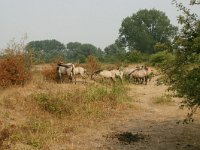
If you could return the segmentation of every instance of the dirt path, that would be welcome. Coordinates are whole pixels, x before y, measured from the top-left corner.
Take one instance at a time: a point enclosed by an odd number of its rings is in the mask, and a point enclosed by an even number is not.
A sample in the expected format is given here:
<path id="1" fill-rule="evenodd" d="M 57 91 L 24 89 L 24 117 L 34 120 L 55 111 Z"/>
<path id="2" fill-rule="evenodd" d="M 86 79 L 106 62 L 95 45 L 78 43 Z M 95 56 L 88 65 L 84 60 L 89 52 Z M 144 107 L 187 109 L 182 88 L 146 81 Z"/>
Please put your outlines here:
<path id="1" fill-rule="evenodd" d="M 93 128 L 83 129 L 82 134 L 73 135 L 71 142 L 64 146 L 64 147 L 68 149 L 93 150 L 95 149 L 108 150 L 114 149 L 112 150 L 200 150 L 200 122 L 199 113 L 196 115 L 195 122 L 189 125 L 185 124 L 177 124 L 176 122 L 184 118 L 188 110 L 179 110 L 178 105 L 179 99 L 174 99 L 175 102 L 171 104 L 158 105 L 153 103 L 153 98 L 162 96 L 166 91 L 167 87 L 162 85 L 163 86 L 155 86 L 155 79 L 147 85 L 129 85 L 130 90 L 129 94 L 133 99 L 129 102 L 131 107 L 125 110 L 116 113 L 114 117 L 100 123 L 96 126 L 91 127 Z"/>

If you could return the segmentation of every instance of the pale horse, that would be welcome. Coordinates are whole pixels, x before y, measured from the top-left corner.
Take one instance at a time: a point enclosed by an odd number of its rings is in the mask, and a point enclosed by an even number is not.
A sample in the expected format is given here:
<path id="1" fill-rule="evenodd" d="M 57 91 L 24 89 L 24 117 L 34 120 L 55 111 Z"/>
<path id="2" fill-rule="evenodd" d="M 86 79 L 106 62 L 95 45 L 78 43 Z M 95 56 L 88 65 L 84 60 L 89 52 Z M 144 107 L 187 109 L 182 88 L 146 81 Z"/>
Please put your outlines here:
<path id="1" fill-rule="evenodd" d="M 111 70 L 111 71 L 115 76 L 116 77 L 120 79 L 121 83 L 123 83 L 123 73 L 124 75 L 123 71 L 115 69 Z"/>
<path id="2" fill-rule="evenodd" d="M 103 83 L 104 78 L 105 79 L 111 79 L 113 83 L 114 82 L 115 84 L 116 78 L 117 77 L 119 77 L 122 83 L 123 79 L 123 72 L 115 69 L 110 71 L 108 70 L 99 70 L 95 72 L 95 74 L 101 77 Z"/>
<path id="3" fill-rule="evenodd" d="M 67 75 L 67 77 L 72 83 L 75 74 L 74 71 L 75 65 L 71 63 L 67 63 L 67 64 L 60 63 L 59 65 L 58 63 L 57 71 L 58 69 L 58 73 L 60 80 L 60 82 L 63 83 L 63 77 L 61 76 L 66 75 Z"/>
<path id="4" fill-rule="evenodd" d="M 86 82 L 86 78 L 88 77 L 85 77 L 89 74 L 86 73 L 86 69 L 85 69 L 82 67 L 75 67 L 74 70 L 74 75 L 75 85 L 76 83 L 76 76 L 78 75 L 82 76 L 81 77 L 84 81 L 85 84 Z"/>

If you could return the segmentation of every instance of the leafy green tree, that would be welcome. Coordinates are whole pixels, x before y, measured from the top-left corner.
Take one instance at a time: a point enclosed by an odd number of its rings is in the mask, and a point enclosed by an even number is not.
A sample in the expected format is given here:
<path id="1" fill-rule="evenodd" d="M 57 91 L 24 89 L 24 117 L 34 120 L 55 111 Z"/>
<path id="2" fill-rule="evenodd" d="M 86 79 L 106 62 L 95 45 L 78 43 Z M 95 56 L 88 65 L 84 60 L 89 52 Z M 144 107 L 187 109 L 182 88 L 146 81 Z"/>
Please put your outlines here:
<path id="1" fill-rule="evenodd" d="M 134 49 L 138 49 L 142 52 L 149 53 L 154 53 L 154 48 L 155 44 L 159 42 L 162 43 L 170 43 L 176 33 L 177 29 L 178 28 L 170 24 L 170 21 L 164 12 L 158 10 L 152 9 L 150 10 L 144 9 L 142 10 L 141 10 L 129 17 L 126 17 L 122 22 L 121 27 L 119 30 L 119 37 L 118 39 L 122 45 L 130 50 Z"/>
<path id="2" fill-rule="evenodd" d="M 94 45 L 90 44 L 82 44 L 78 42 L 71 42 L 67 44 L 67 49 L 66 56 L 67 54 L 67 59 L 71 61 L 78 61 L 82 63 L 85 62 L 87 57 L 91 55 L 92 55 L 98 58 L 101 57 L 102 53 L 101 49 L 95 47 Z"/>
<path id="3" fill-rule="evenodd" d="M 104 60 L 108 62 L 112 62 L 123 61 L 125 59 L 125 55 L 126 53 L 125 49 L 121 47 L 117 44 L 115 43 L 116 44 L 112 44 L 108 46 L 104 49 L 105 55 Z"/>
<path id="4" fill-rule="evenodd" d="M 182 11 L 182 16 L 181 14 L 178 18 L 179 23 L 182 25 L 182 28 L 179 35 L 175 38 L 173 46 L 174 46 L 175 58 L 175 60 L 169 65 L 165 71 L 167 74 L 168 83 L 171 85 L 171 89 L 176 91 L 176 92 L 180 97 L 184 97 L 183 105 L 181 106 L 186 106 L 190 108 L 192 112 L 188 114 L 188 119 L 187 117 L 185 121 L 191 121 L 192 119 L 191 117 L 193 113 L 200 105 L 200 64 L 198 60 L 199 60 L 200 56 L 200 20 L 199 20 L 197 15 L 190 12 L 191 11 L 182 5 L 184 4 L 179 3 L 175 0 L 173 0 L 174 4 Z M 197 1 L 192 0 L 190 4 L 195 4 L 196 2 Z"/>
<path id="5" fill-rule="evenodd" d="M 49 62 L 53 60 L 54 58 L 60 56 L 58 55 L 63 55 L 64 49 L 65 51 L 65 45 L 60 42 L 54 39 L 52 40 L 46 40 L 36 41 L 32 41 L 27 44 L 25 48 L 28 52 L 33 54 L 35 62 L 38 63 L 45 62 Z"/>

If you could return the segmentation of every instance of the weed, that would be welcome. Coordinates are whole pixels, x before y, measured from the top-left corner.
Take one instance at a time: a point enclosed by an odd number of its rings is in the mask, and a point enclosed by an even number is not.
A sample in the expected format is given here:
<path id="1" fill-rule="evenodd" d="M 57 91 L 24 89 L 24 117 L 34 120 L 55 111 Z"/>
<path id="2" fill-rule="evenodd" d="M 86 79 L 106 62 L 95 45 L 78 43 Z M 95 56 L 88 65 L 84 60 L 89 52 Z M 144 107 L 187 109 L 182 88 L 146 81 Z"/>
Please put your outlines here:
<path id="1" fill-rule="evenodd" d="M 33 95 L 33 99 L 38 103 L 40 107 L 48 112 L 56 115 L 60 117 L 61 117 L 66 114 L 70 115 L 74 111 L 73 104 L 68 101 L 69 96 L 65 94 L 61 93 L 51 94 L 44 93 L 41 93 Z"/>
<path id="2" fill-rule="evenodd" d="M 158 104 L 172 104 L 170 103 L 174 102 L 171 96 L 169 95 L 163 95 L 159 97 L 153 97 L 153 103 Z"/>

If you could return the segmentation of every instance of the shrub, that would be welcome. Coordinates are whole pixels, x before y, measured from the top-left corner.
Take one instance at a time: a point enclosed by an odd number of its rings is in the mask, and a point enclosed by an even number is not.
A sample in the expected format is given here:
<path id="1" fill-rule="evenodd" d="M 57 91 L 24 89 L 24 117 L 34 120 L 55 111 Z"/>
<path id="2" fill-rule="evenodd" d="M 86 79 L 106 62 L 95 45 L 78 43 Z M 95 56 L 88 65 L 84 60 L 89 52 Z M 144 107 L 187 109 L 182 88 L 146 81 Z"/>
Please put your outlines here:
<path id="1" fill-rule="evenodd" d="M 42 75 L 44 76 L 45 80 L 50 81 L 58 81 L 58 77 L 57 66 L 58 65 L 52 64 L 50 67 L 46 68 L 43 70 L 42 71 Z"/>
<path id="2" fill-rule="evenodd" d="M 96 57 L 91 55 L 89 57 L 88 55 L 87 62 L 87 70 L 91 75 L 92 76 L 93 75 L 95 71 L 99 70 L 101 67 L 100 63 Z"/>
<path id="3" fill-rule="evenodd" d="M 132 50 L 134 51 L 131 51 L 126 54 L 127 56 L 126 57 L 129 63 L 130 62 L 137 63 L 146 61 L 148 58 L 148 54 L 143 53 L 137 50 Z"/>
<path id="4" fill-rule="evenodd" d="M 31 74 L 30 69 L 26 64 L 26 59 L 24 54 L 14 54 L 12 55 L 6 55 L 2 58 L 0 60 L 0 86 L 6 88 L 4 87 L 8 87 L 12 85 L 24 85 L 24 83 L 30 79 Z"/>
<path id="5" fill-rule="evenodd" d="M 60 117 L 61 117 L 66 114 L 72 114 L 72 113 L 74 109 L 72 103 L 67 99 L 70 99 L 69 95 L 60 93 L 52 94 L 42 93 L 38 93 L 40 94 L 33 95 L 34 100 L 36 100 L 36 101 L 41 108 L 48 112 L 52 114 L 54 114 Z"/>
<path id="6" fill-rule="evenodd" d="M 162 51 L 160 52 L 159 52 L 150 56 L 150 62 L 152 66 L 156 66 L 161 67 L 165 66 L 169 63 L 175 59 L 175 58 L 173 54 L 166 51 Z"/>

